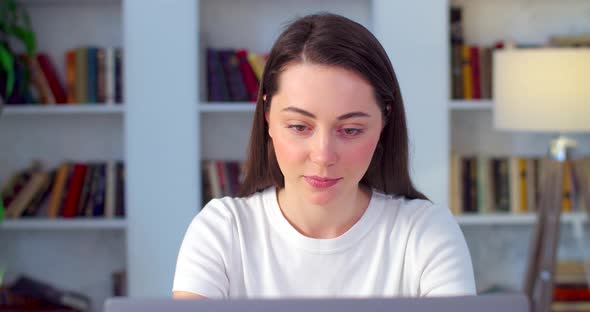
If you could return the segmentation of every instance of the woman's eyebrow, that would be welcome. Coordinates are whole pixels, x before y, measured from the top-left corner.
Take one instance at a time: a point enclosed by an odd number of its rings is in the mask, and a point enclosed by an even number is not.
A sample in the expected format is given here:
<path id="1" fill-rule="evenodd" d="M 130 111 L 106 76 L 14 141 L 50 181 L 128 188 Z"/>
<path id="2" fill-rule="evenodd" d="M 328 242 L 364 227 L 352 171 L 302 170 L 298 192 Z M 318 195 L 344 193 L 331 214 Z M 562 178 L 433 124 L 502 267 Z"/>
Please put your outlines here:
<path id="1" fill-rule="evenodd" d="M 305 110 L 298 108 L 290 106 L 280 110 L 282 111 L 293 112 L 298 113 L 310 118 L 316 119 L 315 115 Z M 342 115 L 337 118 L 339 120 L 343 120 L 356 117 L 370 117 L 370 115 L 366 113 L 362 112 L 351 112 Z"/>

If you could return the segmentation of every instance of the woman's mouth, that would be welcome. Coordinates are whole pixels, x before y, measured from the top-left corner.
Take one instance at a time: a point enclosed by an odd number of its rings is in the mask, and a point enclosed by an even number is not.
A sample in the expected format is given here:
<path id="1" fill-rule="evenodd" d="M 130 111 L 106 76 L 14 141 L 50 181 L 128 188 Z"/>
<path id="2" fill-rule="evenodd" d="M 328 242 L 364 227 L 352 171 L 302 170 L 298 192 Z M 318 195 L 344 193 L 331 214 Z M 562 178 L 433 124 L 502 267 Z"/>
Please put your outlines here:
<path id="1" fill-rule="evenodd" d="M 338 183 L 342 178 L 332 178 L 313 176 L 304 176 L 304 178 L 308 184 L 315 188 L 323 189 L 324 188 L 328 188 Z"/>

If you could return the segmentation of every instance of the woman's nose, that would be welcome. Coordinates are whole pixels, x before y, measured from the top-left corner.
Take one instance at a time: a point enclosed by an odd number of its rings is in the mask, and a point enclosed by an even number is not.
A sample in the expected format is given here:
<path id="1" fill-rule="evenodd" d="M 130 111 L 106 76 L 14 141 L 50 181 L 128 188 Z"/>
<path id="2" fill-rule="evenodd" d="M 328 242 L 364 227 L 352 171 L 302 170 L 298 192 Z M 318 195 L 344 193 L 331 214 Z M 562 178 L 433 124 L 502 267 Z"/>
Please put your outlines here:
<path id="1" fill-rule="evenodd" d="M 311 146 L 310 155 L 310 160 L 318 165 L 323 167 L 327 167 L 332 165 L 336 163 L 338 159 L 338 154 L 336 150 L 336 139 L 330 133 L 326 133 L 326 131 L 315 133 Z"/>

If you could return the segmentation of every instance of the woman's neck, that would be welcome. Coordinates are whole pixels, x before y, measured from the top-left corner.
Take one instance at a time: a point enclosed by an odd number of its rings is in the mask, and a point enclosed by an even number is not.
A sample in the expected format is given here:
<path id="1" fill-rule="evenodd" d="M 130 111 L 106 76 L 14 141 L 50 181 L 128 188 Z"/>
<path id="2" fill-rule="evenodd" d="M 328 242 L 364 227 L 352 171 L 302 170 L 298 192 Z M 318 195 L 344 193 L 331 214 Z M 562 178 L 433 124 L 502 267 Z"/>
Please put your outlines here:
<path id="1" fill-rule="evenodd" d="M 351 228 L 363 215 L 368 206 L 371 196 L 371 190 L 367 188 L 358 186 L 355 190 L 348 192 L 343 192 L 343 195 L 326 205 L 316 205 L 308 202 L 294 191 L 290 191 L 288 186 L 277 191 L 277 198 L 281 211 L 290 224 L 302 234 L 308 237 L 322 239 L 335 238 L 343 234 Z"/>

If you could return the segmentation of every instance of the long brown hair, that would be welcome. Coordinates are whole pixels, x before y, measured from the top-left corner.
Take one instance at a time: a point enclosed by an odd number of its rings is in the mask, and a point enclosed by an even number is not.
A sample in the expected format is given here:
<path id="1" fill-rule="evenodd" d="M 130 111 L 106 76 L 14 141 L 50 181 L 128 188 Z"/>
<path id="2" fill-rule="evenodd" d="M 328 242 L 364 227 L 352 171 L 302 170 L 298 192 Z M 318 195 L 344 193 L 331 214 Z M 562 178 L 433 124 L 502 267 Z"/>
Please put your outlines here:
<path id="1" fill-rule="evenodd" d="M 260 85 L 245 167 L 245 175 L 239 196 L 248 196 L 270 186 L 284 188 L 284 177 L 278 165 L 272 142 L 268 134 L 268 126 L 264 113 L 269 111 L 273 96 L 278 90 L 279 75 L 290 65 L 304 62 L 322 65 L 335 66 L 356 72 L 372 85 L 385 122 L 378 144 L 368 169 L 360 183 L 385 193 L 403 196 L 410 199 L 427 199 L 424 195 L 415 189 L 410 178 L 408 166 L 408 136 L 403 102 L 395 73 L 386 52 L 376 38 L 363 26 L 345 17 L 328 13 L 310 15 L 297 19 L 289 25 L 276 41 L 270 52 Z"/>

